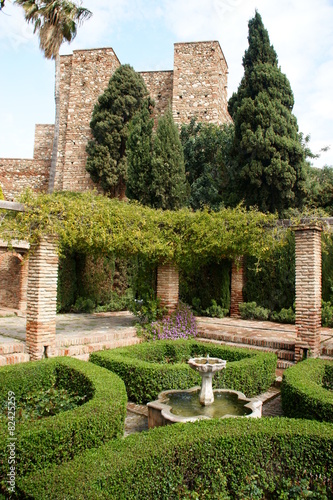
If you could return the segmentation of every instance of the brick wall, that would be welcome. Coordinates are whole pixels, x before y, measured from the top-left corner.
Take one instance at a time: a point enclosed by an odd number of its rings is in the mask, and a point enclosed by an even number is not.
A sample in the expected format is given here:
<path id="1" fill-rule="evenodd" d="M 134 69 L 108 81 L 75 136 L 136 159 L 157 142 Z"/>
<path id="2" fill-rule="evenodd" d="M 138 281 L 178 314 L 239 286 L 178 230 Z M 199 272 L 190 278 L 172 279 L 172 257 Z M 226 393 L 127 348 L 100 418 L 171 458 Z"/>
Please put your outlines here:
<path id="1" fill-rule="evenodd" d="M 296 251 L 296 331 L 297 337 L 295 349 L 295 360 L 298 361 L 307 356 L 316 357 L 320 356 L 320 338 L 321 316 L 321 275 L 322 271 L 321 262 L 321 229 L 317 227 L 301 227 L 296 229 L 295 233 Z"/>
<path id="2" fill-rule="evenodd" d="M 199 121 L 219 124 L 231 122 L 227 109 L 227 77 L 228 71 L 227 64 L 220 46 L 219 42 L 215 41 L 210 42 L 180 43 L 175 43 L 174 60 L 173 91 L 173 112 L 174 118 L 177 123 L 188 123 L 192 117 L 196 116 Z"/>

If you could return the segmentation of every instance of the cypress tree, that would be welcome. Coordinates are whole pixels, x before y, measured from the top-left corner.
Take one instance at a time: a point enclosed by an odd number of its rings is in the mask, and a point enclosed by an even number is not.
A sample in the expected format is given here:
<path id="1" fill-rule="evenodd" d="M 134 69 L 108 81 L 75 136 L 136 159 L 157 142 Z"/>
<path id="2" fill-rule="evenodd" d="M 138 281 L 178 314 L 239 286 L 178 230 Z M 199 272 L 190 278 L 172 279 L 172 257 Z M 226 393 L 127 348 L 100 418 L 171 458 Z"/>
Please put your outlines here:
<path id="1" fill-rule="evenodd" d="M 195 210 L 208 206 L 214 210 L 218 210 L 223 202 L 227 201 L 228 195 L 228 177 L 230 149 L 233 138 L 233 125 L 227 125 L 219 126 L 214 124 L 196 123 L 195 118 L 187 125 L 183 125 L 180 136 L 184 151 L 184 156 L 186 176 L 190 187 L 189 205 Z"/>
<path id="2" fill-rule="evenodd" d="M 237 91 L 229 101 L 229 111 L 234 121 L 235 133 L 232 155 L 234 162 L 234 184 L 238 200 L 244 199 L 246 206 L 256 205 L 263 211 L 281 213 L 285 208 L 301 206 L 305 179 L 305 153 L 299 132 L 296 118 L 292 113 L 294 102 L 293 94 L 288 80 L 279 67 L 276 53 L 270 42 L 268 33 L 263 24 L 260 14 L 256 12 L 254 18 L 249 21 L 249 46 L 243 58 L 244 75 Z"/>
<path id="3" fill-rule="evenodd" d="M 159 119 L 154 142 L 152 162 L 152 180 L 151 184 L 152 194 L 152 207 L 157 208 L 175 210 L 185 205 L 187 195 L 183 148 L 181 144 L 177 127 L 173 119 L 172 113 L 169 107 L 163 116 Z"/>
<path id="4" fill-rule="evenodd" d="M 151 102 L 148 98 L 144 103 L 140 111 L 134 116 L 129 125 L 129 133 L 127 145 L 128 177 L 126 195 L 130 198 L 140 201 L 144 205 L 152 206 L 152 200 L 151 186 L 152 176 L 152 161 L 153 131 L 154 121 L 151 115 Z"/>
<path id="5" fill-rule="evenodd" d="M 86 168 L 94 182 L 99 182 L 102 187 L 107 194 L 120 197 L 124 195 L 127 176 L 126 144 L 128 136 L 128 126 L 129 122 L 142 105 L 143 101 L 148 96 L 148 92 L 141 76 L 129 65 L 122 65 L 114 72 L 104 93 L 99 97 L 94 109 L 90 125 L 93 137 L 88 143 L 87 148 L 88 155 Z"/>

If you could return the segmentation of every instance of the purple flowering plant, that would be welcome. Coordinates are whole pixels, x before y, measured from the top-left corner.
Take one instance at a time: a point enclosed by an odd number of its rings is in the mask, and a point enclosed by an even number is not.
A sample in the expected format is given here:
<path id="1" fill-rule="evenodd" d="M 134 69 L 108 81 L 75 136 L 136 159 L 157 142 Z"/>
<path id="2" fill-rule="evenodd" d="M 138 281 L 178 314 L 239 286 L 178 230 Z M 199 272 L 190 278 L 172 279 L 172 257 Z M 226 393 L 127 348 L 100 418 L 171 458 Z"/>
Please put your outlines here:
<path id="1" fill-rule="evenodd" d="M 169 317 L 166 317 L 159 321 L 152 322 L 149 329 L 153 340 L 166 340 L 187 339 L 197 337 L 197 327 L 195 318 L 189 306 L 180 302 L 177 308 Z"/>

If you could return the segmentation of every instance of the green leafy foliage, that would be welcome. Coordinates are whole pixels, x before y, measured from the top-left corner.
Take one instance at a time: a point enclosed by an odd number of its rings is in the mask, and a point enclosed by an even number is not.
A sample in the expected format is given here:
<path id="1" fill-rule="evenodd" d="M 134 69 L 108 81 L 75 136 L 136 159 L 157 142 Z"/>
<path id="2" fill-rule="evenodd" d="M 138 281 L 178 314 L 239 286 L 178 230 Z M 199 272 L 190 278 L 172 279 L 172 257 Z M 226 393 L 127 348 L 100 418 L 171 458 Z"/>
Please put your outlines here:
<path id="1" fill-rule="evenodd" d="M 96 450 L 87 451 L 69 463 L 18 480 L 18 489 L 27 496 L 44 500 L 51 498 L 118 499 L 135 500 L 144 498 L 166 500 L 188 499 L 233 500 L 312 498 L 323 500 L 332 500 L 333 482 L 333 430 L 330 424 L 283 418 L 241 419 L 231 418 L 165 426 L 152 431 L 129 436 L 124 441 L 115 440 Z"/>
<path id="2" fill-rule="evenodd" d="M 120 197 L 124 196 L 127 176 L 127 165 L 126 146 L 128 135 L 129 122 L 139 110 L 149 95 L 142 77 L 129 65 L 122 65 L 114 72 L 104 93 L 99 97 L 94 109 L 90 125 L 93 137 L 88 143 L 87 148 L 88 157 L 86 167 L 93 181 L 99 183 L 107 194 Z"/>
<path id="3" fill-rule="evenodd" d="M 287 309 L 286 308 L 282 308 L 280 312 L 273 311 L 270 315 L 270 320 L 273 321 L 280 323 L 294 324 L 295 322 L 295 313 L 294 311 L 291 307 Z"/>
<path id="4" fill-rule="evenodd" d="M 178 209 L 185 205 L 187 194 L 186 182 L 183 151 L 179 136 L 178 129 L 173 119 L 171 108 L 169 107 L 159 119 L 154 141 L 151 176 L 152 207 L 173 210 Z"/>
<path id="5" fill-rule="evenodd" d="M 162 318 L 166 311 L 162 306 L 159 298 L 155 298 L 155 294 L 152 292 L 142 296 L 142 298 L 138 300 L 133 300 L 130 305 L 130 311 L 139 319 L 139 323 L 143 325 L 162 319 Z"/>
<path id="6" fill-rule="evenodd" d="M 239 308 L 240 314 L 242 319 L 249 319 L 264 320 L 262 321 L 268 320 L 269 316 L 269 310 L 257 305 L 256 302 L 245 302 L 239 304 Z"/>
<path id="7" fill-rule="evenodd" d="M 280 242 L 281 244 L 271 248 L 271 251 L 267 253 L 264 259 L 260 261 L 258 266 L 254 258 L 247 257 L 245 270 L 246 282 L 244 289 L 244 300 L 247 302 L 255 302 L 259 305 L 271 311 L 278 311 L 283 308 L 288 309 L 293 306 L 295 299 L 295 237 L 293 232 L 288 230 L 281 238 Z"/>
<path id="8" fill-rule="evenodd" d="M 324 166 L 322 169 L 308 166 L 307 169 L 307 180 L 306 185 L 307 195 L 305 201 L 306 205 L 311 208 L 321 208 L 325 210 L 329 216 L 333 215 L 333 166 Z"/>
<path id="9" fill-rule="evenodd" d="M 1 185 L 0 186 L 0 200 L 4 200 L 5 199 Z"/>
<path id="10" fill-rule="evenodd" d="M 313 419 L 321 421 L 333 422 L 333 392 L 327 388 L 327 382 L 332 383 L 332 362 L 324 360 L 309 358 L 284 371 L 281 391 L 283 411 L 287 417 Z"/>
<path id="11" fill-rule="evenodd" d="M 95 447 L 113 438 L 123 434 L 127 400 L 124 384 L 117 376 L 92 364 L 69 358 L 55 358 L 51 359 L 0 368 L 0 406 L 7 402 L 9 390 L 14 393 L 18 412 L 20 407 L 20 402 L 25 400 L 27 394 L 42 394 L 56 386 L 60 393 L 64 390 L 76 395 L 84 404 L 73 409 L 58 413 L 50 418 L 17 421 L 15 426 L 16 472 L 21 477 L 28 472 L 49 466 L 54 463 L 61 463 L 71 459 L 85 449 Z M 7 421 L 3 418 L 0 422 L 0 484 L 5 488 L 5 480 L 9 468 L 6 449 L 8 442 Z M 42 402 L 43 412 L 48 406 Z"/>
<path id="12" fill-rule="evenodd" d="M 25 421 L 31 422 L 42 418 L 54 416 L 61 412 L 72 410 L 85 402 L 87 396 L 80 396 L 65 389 L 60 389 L 54 386 L 47 389 L 29 392 L 22 397 L 19 403 L 19 410 L 16 414 L 16 422 Z M 7 413 L 4 413 L 2 418 L 6 418 Z"/>
<path id="13" fill-rule="evenodd" d="M 227 202 L 229 197 L 228 188 L 230 164 L 230 151 L 233 139 L 233 125 L 218 126 L 213 124 L 196 123 L 195 119 L 192 119 L 189 125 L 182 125 L 180 137 L 184 151 L 184 158 L 187 180 L 190 186 L 190 190 L 189 205 L 196 210 L 207 206 L 217 211 L 220 207 L 222 202 Z"/>
<path id="14" fill-rule="evenodd" d="M 260 14 L 256 12 L 255 17 L 249 21 L 249 46 L 243 57 L 244 75 L 237 92 L 233 94 L 229 102 L 229 111 L 234 121 L 235 133 L 232 153 L 234 169 L 234 188 L 239 200 L 244 199 L 246 206 L 256 205 L 264 212 L 281 212 L 288 207 L 301 205 L 304 196 L 305 170 L 305 152 L 295 117 L 292 113 L 294 100 L 289 81 L 279 68 L 276 52 L 270 44 L 268 33 L 264 27 Z"/>
<path id="15" fill-rule="evenodd" d="M 279 311 L 271 311 L 268 309 L 261 306 L 258 306 L 256 302 L 244 302 L 239 305 L 240 314 L 242 319 L 246 319 L 264 321 L 270 320 L 271 321 L 280 323 L 295 324 L 295 312 L 291 307 L 287 309 L 283 308 Z"/>
<path id="16" fill-rule="evenodd" d="M 68 312 L 76 301 L 78 288 L 77 277 L 77 264 L 75 254 L 67 252 L 59 259 L 58 273 L 57 292 L 57 312 Z"/>
<path id="17" fill-rule="evenodd" d="M 231 209 L 222 209 L 218 212 L 201 211 L 193 212 L 187 209 L 172 211 L 155 210 L 135 203 L 125 203 L 89 192 L 81 193 L 62 192 L 51 195 L 34 195 L 28 192 L 22 199 L 26 206 L 26 211 L 14 214 L 8 212 L 2 217 L 0 226 L 3 239 L 28 239 L 32 246 L 44 235 L 58 235 L 60 249 L 96 255 L 113 254 L 127 258 L 132 255 L 142 255 L 153 263 L 163 262 L 172 260 L 181 267 L 185 268 L 224 258 L 231 259 L 239 255 L 249 254 L 263 257 L 277 240 L 278 233 L 274 225 L 275 217 L 271 215 L 264 215 L 255 210 L 248 211 L 242 207 Z"/>
<path id="18" fill-rule="evenodd" d="M 128 198 L 136 200 L 145 205 L 152 206 L 153 200 L 152 185 L 152 165 L 153 143 L 153 131 L 154 121 L 151 115 L 151 109 L 149 101 L 145 101 L 141 108 L 133 118 L 129 124 L 129 133 L 126 145 L 128 164 L 128 176 L 126 194 Z"/>
<path id="19" fill-rule="evenodd" d="M 322 326 L 325 327 L 333 327 L 333 306 L 331 302 L 328 302 L 322 301 L 321 315 L 322 319 Z"/>
<path id="20" fill-rule="evenodd" d="M 154 400 L 162 390 L 173 389 L 185 389 L 200 384 L 200 376 L 190 368 L 187 362 L 190 357 L 207 355 L 228 360 L 226 369 L 216 374 L 214 382 L 216 388 L 226 388 L 238 390 L 250 396 L 264 392 L 274 381 L 277 358 L 274 354 L 266 353 L 260 353 L 246 349 L 238 349 L 190 340 L 160 340 L 130 347 L 92 353 L 89 360 L 116 373 L 124 381 L 129 399 L 138 403 L 144 403 Z"/>

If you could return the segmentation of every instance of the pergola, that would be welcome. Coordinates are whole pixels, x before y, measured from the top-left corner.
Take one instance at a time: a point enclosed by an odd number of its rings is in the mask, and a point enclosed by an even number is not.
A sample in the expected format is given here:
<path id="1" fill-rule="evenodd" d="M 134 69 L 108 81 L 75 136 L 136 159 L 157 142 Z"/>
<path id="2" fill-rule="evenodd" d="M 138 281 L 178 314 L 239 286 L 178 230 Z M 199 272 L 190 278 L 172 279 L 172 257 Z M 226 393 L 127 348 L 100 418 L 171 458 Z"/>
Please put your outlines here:
<path id="1" fill-rule="evenodd" d="M 321 303 L 321 225 L 308 220 L 302 220 L 297 227 L 291 227 L 295 231 L 296 249 L 296 330 L 297 338 L 295 348 L 295 361 L 299 361 L 305 357 L 318 357 L 320 353 Z M 46 356 L 51 356 L 55 340 L 56 326 L 56 310 L 58 267 L 57 236 L 43 236 L 34 247 L 29 257 L 27 288 L 27 305 L 26 342 L 31 359 L 36 360 Z M 175 309 L 178 303 L 179 287 L 179 277 L 177 265 L 171 260 L 158 266 L 157 277 L 157 295 L 160 299 L 162 304 L 170 313 Z M 242 292 L 244 282 L 243 267 L 243 257 L 237 257 L 232 264 L 231 291 L 231 306 L 230 313 L 231 317 L 239 317 L 239 303 L 243 301 Z M 0 201 L 0 208 L 9 210 L 24 211 L 24 204 Z M 327 224 L 332 225 L 333 219 L 321 219 Z M 290 225 L 290 221 L 279 221 L 282 225 L 286 226 Z"/>

